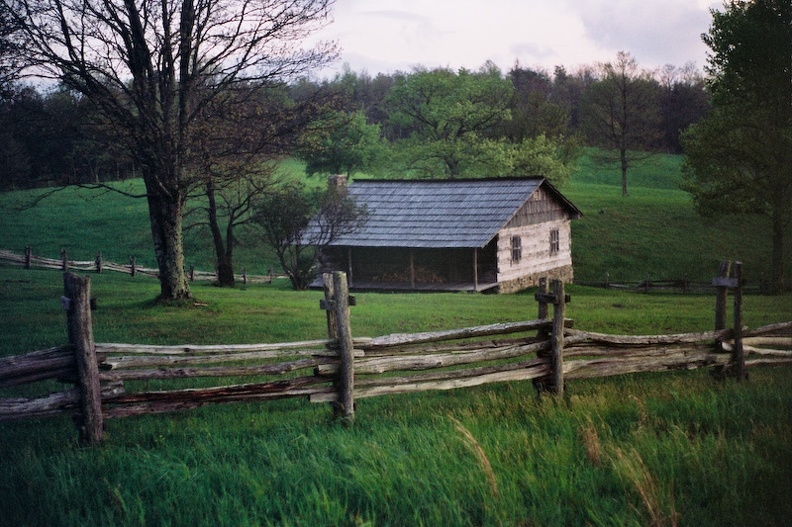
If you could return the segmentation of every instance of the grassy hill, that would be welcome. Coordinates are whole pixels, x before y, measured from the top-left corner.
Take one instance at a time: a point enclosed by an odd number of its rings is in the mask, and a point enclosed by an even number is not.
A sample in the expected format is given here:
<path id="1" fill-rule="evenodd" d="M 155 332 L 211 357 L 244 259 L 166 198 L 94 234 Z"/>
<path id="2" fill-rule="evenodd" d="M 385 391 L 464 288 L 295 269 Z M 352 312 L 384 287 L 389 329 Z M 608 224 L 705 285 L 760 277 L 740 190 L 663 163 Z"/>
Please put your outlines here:
<path id="1" fill-rule="evenodd" d="M 178 413 L 106 421 L 106 444 L 100 449 L 79 448 L 71 419 L 59 418 L 3 423 L 0 427 L 0 526 L 178 525 L 187 526 L 288 525 L 294 526 L 513 525 L 784 525 L 791 516 L 792 422 L 789 418 L 792 381 L 788 368 L 752 368 L 750 383 L 715 382 L 706 371 L 678 372 L 570 382 L 565 400 L 537 399 L 530 382 L 510 382 L 454 391 L 360 399 L 354 428 L 330 422 L 331 408 L 298 400 L 210 407 Z M 99 306 L 94 315 L 96 340 L 164 344 L 246 343 L 322 338 L 327 330 L 317 291 L 290 291 L 284 281 L 228 290 L 197 283 L 192 290 L 202 303 L 192 308 L 167 307 L 151 302 L 158 289 L 154 280 L 107 273 L 92 276 L 92 289 Z M 358 336 L 440 329 L 531 318 L 537 310 L 532 295 L 406 294 L 362 293 L 352 313 L 353 332 Z M 701 330 L 711 327 L 713 303 L 711 296 L 654 294 L 644 295 L 572 286 L 568 314 L 580 329 L 641 334 Z M 0 351 L 2 355 L 63 344 L 66 331 L 61 303 L 62 279 L 59 272 L 0 267 Z M 747 296 L 745 323 L 754 326 L 787 318 L 788 298 Z M 3 389 L 0 397 L 31 395 L 28 391 Z"/>
<path id="2" fill-rule="evenodd" d="M 642 280 L 647 274 L 654 279 L 688 279 L 708 282 L 722 259 L 743 260 L 746 279 L 754 283 L 769 275 L 771 250 L 768 220 L 759 216 L 728 217 L 717 221 L 704 220 L 695 212 L 689 195 L 677 189 L 681 160 L 680 156 L 660 155 L 630 174 L 630 198 L 620 197 L 620 175 L 616 169 L 602 169 L 593 164 L 589 155 L 584 155 L 569 183 L 562 190 L 584 213 L 584 218 L 573 223 L 573 258 L 577 280 L 602 282 L 607 272 L 613 282 Z M 123 263 L 133 254 L 141 265 L 155 267 L 145 200 L 129 198 L 113 192 L 68 188 L 52 195 L 33 207 L 27 207 L 42 191 L 0 193 L 0 247 L 21 253 L 28 244 L 39 255 L 57 258 L 61 248 L 66 248 L 71 259 L 91 260 L 100 249 L 107 260 Z M 240 232 L 243 244 L 236 249 L 236 271 L 245 268 L 250 274 L 266 274 L 270 268 L 278 271 L 277 260 L 261 238 Z M 186 262 L 202 270 L 213 270 L 214 260 L 210 237 L 205 229 L 194 228 L 185 233 Z M 282 169 L 291 177 L 304 177 L 302 164 L 290 161 Z M 131 193 L 142 192 L 142 183 L 138 180 L 116 184 Z M 309 184 L 322 184 L 316 178 Z"/>
<path id="3" fill-rule="evenodd" d="M 179 413 L 107 420 L 105 445 L 98 449 L 80 448 L 72 421 L 64 417 L 0 424 L 0 526 L 264 526 L 326 526 L 734 525 L 787 525 L 792 517 L 792 423 L 789 412 L 792 384 L 789 367 L 757 367 L 748 383 L 716 382 L 704 371 L 685 371 L 570 382 L 565 400 L 537 399 L 530 382 L 511 382 L 454 391 L 360 399 L 356 424 L 351 429 L 330 421 L 331 408 L 300 400 L 208 407 Z M 608 181 L 593 181 L 584 167 L 563 190 L 587 215 L 573 225 L 575 269 L 580 279 L 640 279 L 645 274 L 710 278 L 719 258 L 743 258 L 748 272 L 767 263 L 748 219 L 711 226 L 694 215 L 687 196 L 669 186 L 671 168 L 646 172 L 647 187 L 635 187 L 626 201 Z M 226 290 L 197 282 L 192 289 L 201 304 L 178 308 L 151 302 L 158 292 L 156 280 L 108 273 L 92 276 L 92 290 L 99 303 L 94 318 L 96 341 L 178 344 L 256 343 L 323 338 L 327 329 L 318 291 L 291 292 L 285 281 Z M 55 256 L 63 245 L 74 259 L 91 259 L 98 248 L 110 259 L 123 261 L 131 254 L 153 266 L 144 202 L 70 189 L 56 194 L 34 209 L 19 210 L 36 192 L 0 194 L 0 247 Z M 509 295 L 361 293 L 351 314 L 355 336 L 432 330 L 533 318 L 537 309 L 531 292 Z M 700 331 L 712 327 L 714 299 L 706 295 L 636 294 L 571 285 L 568 312 L 578 328 L 595 331 L 642 334 Z M 66 339 L 65 318 L 59 300 L 63 281 L 59 272 L 0 267 L 0 357 L 62 344 Z M 753 326 L 792 319 L 789 297 L 745 297 L 745 324 Z M 239 264 L 260 271 L 270 265 L 264 247 L 241 247 Z M 188 233 L 187 250 L 190 261 L 211 262 L 211 254 L 200 234 Z M 32 395 L 27 389 L 0 389 L 0 398 Z M 54 382 L 44 390 L 65 388 Z"/>

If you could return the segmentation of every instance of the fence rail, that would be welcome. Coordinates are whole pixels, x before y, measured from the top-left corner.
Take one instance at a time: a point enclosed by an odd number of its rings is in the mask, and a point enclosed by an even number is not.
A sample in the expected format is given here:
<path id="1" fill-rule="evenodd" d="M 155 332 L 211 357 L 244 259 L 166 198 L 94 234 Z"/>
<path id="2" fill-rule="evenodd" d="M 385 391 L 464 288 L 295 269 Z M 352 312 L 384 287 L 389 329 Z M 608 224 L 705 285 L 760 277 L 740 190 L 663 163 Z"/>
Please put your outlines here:
<path id="1" fill-rule="evenodd" d="M 686 278 L 678 279 L 658 279 L 647 276 L 642 280 L 613 282 L 607 275 L 603 281 L 586 281 L 576 280 L 575 284 L 583 286 L 616 290 L 647 293 L 658 292 L 676 292 L 686 294 L 690 293 L 701 294 L 709 294 L 717 290 L 717 284 L 710 282 L 694 281 Z M 756 283 L 743 283 L 743 292 L 755 294 L 769 294 L 772 290 L 770 282 L 766 280 L 761 280 Z"/>
<path id="2" fill-rule="evenodd" d="M 722 376 L 745 377 L 744 368 L 762 364 L 792 364 L 792 321 L 752 329 L 742 328 L 742 296 L 737 282 L 734 297 L 734 319 L 739 330 L 722 328 L 696 333 L 642 336 L 600 334 L 574 329 L 574 322 L 564 316 L 567 299 L 562 282 L 543 283 L 535 297 L 539 304 L 538 319 L 441 331 L 354 339 L 349 323 L 350 298 L 344 272 L 325 276 L 325 298 L 320 305 L 327 313 L 328 339 L 268 344 L 201 346 L 190 345 L 172 346 L 94 343 L 92 339 L 89 278 L 66 273 L 63 303 L 67 310 L 70 344 L 17 356 L 0 358 L 0 388 L 53 380 L 74 384 L 76 388 L 39 397 L 0 399 L 0 421 L 70 413 L 77 417 L 81 440 L 92 445 L 101 442 L 103 419 L 197 408 L 203 405 L 300 397 L 318 403 L 332 403 L 336 417 L 354 421 L 355 399 L 382 395 L 471 387 L 493 382 L 533 380 L 536 389 L 561 395 L 568 380 L 638 373 L 712 367 Z M 227 377 L 226 385 L 145 391 L 146 381 Z M 129 391 L 128 381 L 143 381 L 141 391 Z"/>
<path id="3" fill-rule="evenodd" d="M 130 257 L 130 264 L 121 264 L 105 261 L 101 251 L 97 252 L 94 260 L 69 260 L 66 249 L 61 250 L 60 258 L 56 259 L 39 256 L 33 254 L 30 247 L 26 247 L 24 254 L 19 254 L 9 250 L 0 249 L 0 264 L 23 267 L 27 269 L 37 268 L 66 271 L 73 271 L 101 273 L 107 271 L 116 272 L 133 276 L 140 275 L 155 277 L 159 275 L 158 269 L 142 267 L 137 264 L 135 257 Z M 271 272 L 267 275 L 249 275 L 244 270 L 239 274 L 235 274 L 235 279 L 243 283 L 272 283 L 274 278 L 285 278 Z M 210 281 L 217 280 L 217 273 L 197 270 L 191 265 L 187 271 L 191 281 Z"/>

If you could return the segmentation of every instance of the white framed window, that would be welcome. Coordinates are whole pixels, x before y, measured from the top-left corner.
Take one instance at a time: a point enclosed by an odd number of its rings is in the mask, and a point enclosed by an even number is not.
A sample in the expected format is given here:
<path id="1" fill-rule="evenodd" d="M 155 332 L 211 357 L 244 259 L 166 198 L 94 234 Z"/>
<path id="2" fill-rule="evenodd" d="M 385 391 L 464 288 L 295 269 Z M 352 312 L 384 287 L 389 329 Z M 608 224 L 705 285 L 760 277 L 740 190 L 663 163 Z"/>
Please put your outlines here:
<path id="1" fill-rule="evenodd" d="M 511 236 L 511 259 L 512 263 L 517 263 L 521 261 L 522 255 L 521 236 Z"/>
<path id="2" fill-rule="evenodd" d="M 559 230 L 555 229 L 550 231 L 550 254 L 557 254 L 560 249 L 560 243 Z"/>

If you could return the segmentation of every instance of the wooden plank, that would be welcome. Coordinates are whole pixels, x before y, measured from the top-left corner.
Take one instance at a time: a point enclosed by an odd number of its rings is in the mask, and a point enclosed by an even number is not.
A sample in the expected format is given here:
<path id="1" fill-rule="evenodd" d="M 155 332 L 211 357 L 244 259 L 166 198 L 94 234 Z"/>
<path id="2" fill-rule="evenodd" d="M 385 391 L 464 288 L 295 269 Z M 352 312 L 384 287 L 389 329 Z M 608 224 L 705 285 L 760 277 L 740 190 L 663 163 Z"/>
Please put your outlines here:
<path id="1" fill-rule="evenodd" d="M 719 340 L 724 339 L 731 338 L 732 334 L 732 330 L 728 329 L 696 333 L 657 335 L 615 335 L 592 332 L 581 331 L 573 329 L 567 329 L 565 334 L 585 337 L 592 341 L 612 345 L 644 345 L 648 346 L 660 344 L 694 343 Z"/>
<path id="2" fill-rule="evenodd" d="M 748 329 L 743 332 L 743 337 L 750 337 L 766 335 L 788 335 L 792 338 L 792 321 L 787 321 L 768 325 L 753 329 Z"/>
<path id="3" fill-rule="evenodd" d="M 755 347 L 753 346 L 743 345 L 743 352 L 748 353 L 765 356 L 792 357 L 792 351 L 788 350 L 772 349 Z M 723 342 L 721 345 L 724 351 L 732 353 L 734 352 L 734 346 L 733 342 Z"/>
<path id="4" fill-rule="evenodd" d="M 303 348 L 318 348 L 327 347 L 334 344 L 333 340 L 324 339 L 295 342 L 260 344 L 230 345 L 197 345 L 187 344 L 171 346 L 134 344 L 108 343 L 96 343 L 96 348 L 98 352 L 110 354 L 133 354 L 137 353 L 151 355 L 161 354 L 168 355 L 186 354 L 190 355 L 205 354 L 226 354 L 256 352 L 291 350 Z M 273 353 L 273 357 L 288 355 L 288 353 Z M 359 343 L 367 343 L 366 338 Z M 320 350 L 311 353 L 322 353 Z"/>
<path id="5" fill-rule="evenodd" d="M 443 331 L 408 334 L 394 334 L 372 338 L 370 342 L 357 346 L 366 351 L 390 347 L 403 346 L 450 340 L 532 331 L 548 326 L 548 320 L 533 320 L 521 322 L 501 323 Z M 570 319 L 565 319 L 565 327 L 570 327 L 575 323 Z"/>
<path id="6" fill-rule="evenodd" d="M 211 404 L 260 401 L 296 397 L 306 397 L 312 394 L 326 392 L 333 389 L 329 386 L 315 386 L 321 384 L 326 384 L 329 380 L 310 376 L 264 383 L 257 383 L 207 388 L 127 394 L 110 400 L 104 409 L 106 417 L 111 418 L 152 413 L 167 412 L 200 407 Z"/>
<path id="7" fill-rule="evenodd" d="M 748 337 L 743 339 L 743 343 L 752 346 L 762 346 L 785 347 L 792 347 L 792 336 L 787 337 L 779 336 L 760 336 L 758 337 Z"/>
<path id="8" fill-rule="evenodd" d="M 473 387 L 495 382 L 518 381 L 528 380 L 547 375 L 549 371 L 547 360 L 537 359 L 532 365 L 524 365 L 518 368 L 496 372 L 479 374 L 468 376 L 460 375 L 467 370 L 453 373 L 459 374 L 454 378 L 442 380 L 428 381 L 421 379 L 404 379 L 400 381 L 396 378 L 384 380 L 382 384 L 378 385 L 361 382 L 355 393 L 355 398 L 362 398 L 437 390 L 447 390 Z M 333 402 L 333 394 L 318 394 L 310 398 L 311 402 Z"/>
<path id="9" fill-rule="evenodd" d="M 725 366 L 730 361 L 727 355 L 712 353 L 688 354 L 680 353 L 674 355 L 652 358 L 643 357 L 632 359 L 603 359 L 567 361 L 564 365 L 566 379 L 597 378 L 636 373 L 659 372 L 682 369 L 686 370 L 717 365 Z"/>
<path id="10" fill-rule="evenodd" d="M 487 349 L 503 348 L 516 345 L 521 345 L 534 344 L 543 341 L 547 341 L 547 336 L 544 339 L 536 337 L 517 337 L 519 338 L 501 339 L 495 339 L 468 341 L 460 341 L 447 343 L 431 344 L 433 343 L 417 346 L 406 346 L 402 348 L 387 348 L 375 350 L 369 350 L 365 352 L 365 357 L 389 357 L 401 354 L 411 354 L 416 355 L 438 353 L 463 353 L 467 351 L 473 351 Z"/>
<path id="11" fill-rule="evenodd" d="M 621 358 L 631 358 L 644 357 L 649 358 L 681 353 L 709 353 L 713 352 L 713 345 L 707 344 L 687 344 L 665 345 L 659 345 L 651 347 L 640 346 L 628 347 L 612 347 L 605 345 L 571 345 L 565 346 L 564 353 L 565 357 L 598 357 Z"/>
<path id="12" fill-rule="evenodd" d="M 312 368 L 322 365 L 332 363 L 334 359 L 322 358 L 311 358 L 268 365 L 198 368 L 162 368 L 150 370 L 125 370 L 105 372 L 100 372 L 99 376 L 102 381 L 125 380 L 141 380 L 207 377 L 225 377 L 232 376 L 236 377 L 266 375 L 279 375 L 307 368 Z M 333 362 L 338 363 L 337 359 Z"/>
<path id="13" fill-rule="evenodd" d="M 237 353 L 229 355 L 179 356 L 158 355 L 154 356 L 126 356 L 105 358 L 101 363 L 102 370 L 116 370 L 149 367 L 167 367 L 178 366 L 187 367 L 257 359 L 267 359 L 299 356 L 336 358 L 339 353 L 335 350 L 292 350 L 288 353 L 269 351 L 246 353 Z M 360 350 L 355 350 L 355 356 L 364 356 L 364 352 Z"/>
<path id="14" fill-rule="evenodd" d="M 37 380 L 56 378 L 65 370 L 73 369 L 76 373 L 76 361 L 72 346 L 60 346 L 45 350 L 41 350 L 22 355 L 13 356 L 0 358 L 0 387 L 14 386 L 26 382 L 19 380 L 32 376 L 37 376 Z"/>
<path id="15" fill-rule="evenodd" d="M 78 388 L 49 394 L 45 396 L 29 398 L 10 398 L 0 399 L 0 421 L 45 417 L 61 414 L 77 414 L 80 401 L 80 392 Z M 122 393 L 123 389 L 119 384 L 102 384 L 101 389 L 101 395 L 103 399 L 115 397 Z"/>
<path id="16" fill-rule="evenodd" d="M 397 371 L 417 371 L 465 365 L 496 360 L 502 360 L 514 358 L 544 350 L 550 349 L 551 345 L 549 339 L 532 344 L 514 345 L 492 348 L 467 350 L 454 353 L 407 355 L 365 358 L 355 362 L 355 370 L 358 375 L 371 374 L 379 374 Z M 317 370 L 320 375 L 329 375 L 337 370 L 337 365 L 318 366 Z"/>

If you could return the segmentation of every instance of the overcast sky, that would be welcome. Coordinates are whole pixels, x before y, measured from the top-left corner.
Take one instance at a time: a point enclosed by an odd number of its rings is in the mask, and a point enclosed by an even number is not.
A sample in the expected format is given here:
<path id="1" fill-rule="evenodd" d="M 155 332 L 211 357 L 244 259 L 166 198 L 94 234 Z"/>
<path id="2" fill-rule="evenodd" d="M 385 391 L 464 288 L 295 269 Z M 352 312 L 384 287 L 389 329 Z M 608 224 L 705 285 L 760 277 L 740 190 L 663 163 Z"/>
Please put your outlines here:
<path id="1" fill-rule="evenodd" d="M 564 65 L 570 72 L 580 65 L 615 59 L 617 51 L 629 51 L 643 68 L 657 68 L 669 63 L 680 67 L 692 60 L 700 70 L 706 62 L 706 47 L 699 36 L 709 29 L 711 18 L 709 8 L 722 9 L 722 1 L 700 0 L 336 0 L 333 12 L 334 21 L 318 35 L 324 40 L 336 40 L 343 54 L 332 70 L 321 72 L 321 76 L 331 75 L 346 63 L 355 72 L 366 71 L 373 76 L 380 72 L 409 71 L 415 66 L 477 69 L 490 59 L 506 73 L 518 60 L 521 66 L 544 69 L 551 73 L 556 65 Z"/>

